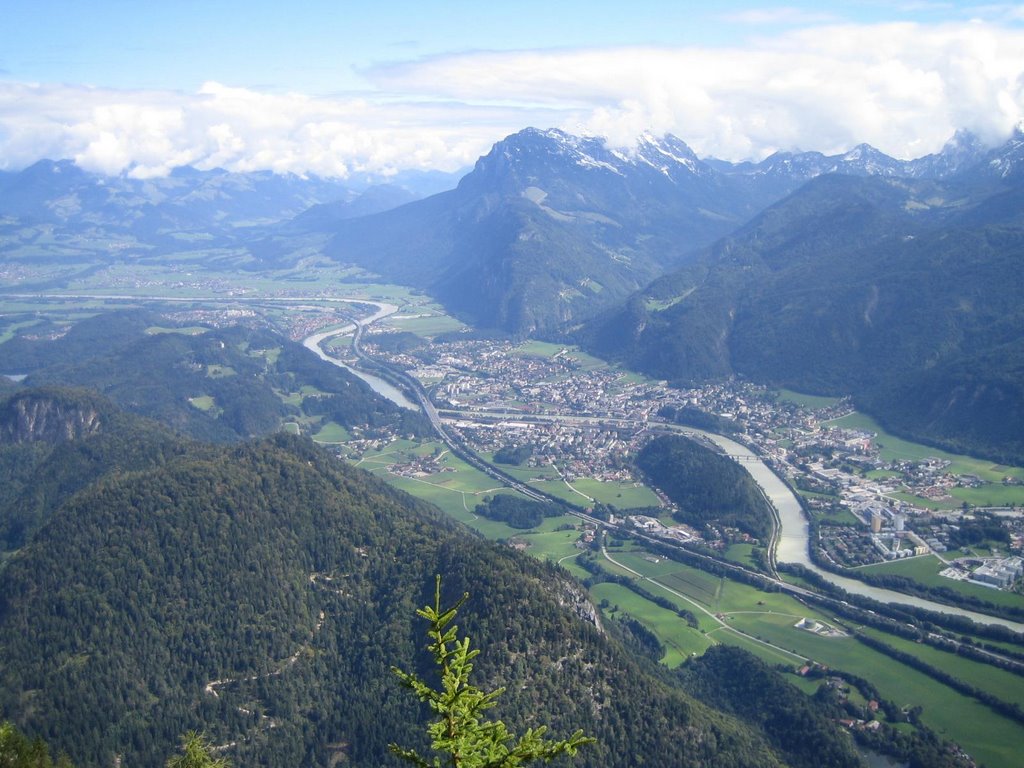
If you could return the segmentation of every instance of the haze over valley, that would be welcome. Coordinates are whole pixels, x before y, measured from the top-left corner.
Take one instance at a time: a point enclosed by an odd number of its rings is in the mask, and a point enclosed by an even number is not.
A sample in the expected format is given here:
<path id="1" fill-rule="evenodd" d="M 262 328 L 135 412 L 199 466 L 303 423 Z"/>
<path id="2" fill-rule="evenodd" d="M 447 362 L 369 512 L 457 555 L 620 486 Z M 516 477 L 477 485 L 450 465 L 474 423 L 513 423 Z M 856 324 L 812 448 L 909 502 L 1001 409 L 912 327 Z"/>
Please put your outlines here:
<path id="1" fill-rule="evenodd" d="M 544 724 L 551 739 L 588 737 L 555 765 L 1015 767 L 1024 738 L 1024 215 L 1024 39 L 1019 8 L 995 6 L 876 8 L 857 4 L 680 10 L 654 1 L 597 21 L 584 7 L 485 9 L 472 27 L 450 9 L 352 12 L 252 6 L 247 27 L 209 38 L 231 20 L 222 9 L 64 16 L 38 53 L 0 32 L 0 225 L 0 733 L 0 761 L 13 765 L 162 766 L 182 753 L 201 766 L 399 766 L 403 754 L 447 748 L 394 668 L 435 679 L 423 638 L 433 601 L 458 602 L 459 632 L 481 649 L 472 677 L 482 690 L 504 689 L 489 715 L 519 735 Z M 147 31 L 149 22 L 195 37 L 175 68 Z M 27 37 L 41 34 L 35 16 L 17 13 Z M 92 34 L 70 45 L 72 22 Z"/>

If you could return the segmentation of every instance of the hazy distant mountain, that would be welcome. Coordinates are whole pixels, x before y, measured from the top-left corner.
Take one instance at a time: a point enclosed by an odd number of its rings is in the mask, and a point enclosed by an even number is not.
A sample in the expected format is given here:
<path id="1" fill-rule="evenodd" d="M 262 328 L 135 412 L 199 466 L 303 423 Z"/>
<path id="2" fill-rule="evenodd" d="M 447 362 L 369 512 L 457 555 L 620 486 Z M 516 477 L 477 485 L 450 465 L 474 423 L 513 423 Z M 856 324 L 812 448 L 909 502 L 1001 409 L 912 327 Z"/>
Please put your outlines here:
<path id="1" fill-rule="evenodd" d="M 338 260 L 354 262 L 394 280 L 427 288 L 455 311 L 483 324 L 521 334 L 544 332 L 591 314 L 629 294 L 692 252 L 735 228 L 778 195 L 772 184 L 737 183 L 703 162 L 676 137 L 643 138 L 633 152 L 616 151 L 598 139 L 577 137 L 555 130 L 526 129 L 496 144 L 455 189 L 375 216 L 333 223 L 328 253 Z M 294 221 L 290 234 L 297 235 L 325 227 L 323 219 Z M 277 253 L 288 253 L 287 232 Z"/>
<path id="2" fill-rule="evenodd" d="M 123 176 L 105 176 L 84 171 L 69 160 L 43 160 L 21 171 L 0 173 L 0 237 L 4 240 L 6 260 L 107 261 L 124 258 L 157 258 L 174 252 L 240 248 L 262 236 L 267 226 L 291 219 L 316 206 L 333 205 L 353 216 L 379 212 L 424 195 L 399 182 L 383 184 L 365 179 L 347 181 L 268 172 L 234 173 L 218 169 L 203 171 L 188 167 L 178 168 L 166 177 L 143 180 Z M 414 186 L 430 193 L 452 181 L 449 174 L 419 173 L 400 175 Z"/>
<path id="3" fill-rule="evenodd" d="M 549 333 L 594 315 L 670 268 L 684 264 L 693 253 L 736 229 L 757 213 L 812 179 L 825 174 L 894 177 L 943 177 L 981 158 L 980 142 L 968 134 L 960 134 L 939 154 L 908 162 L 894 159 L 865 144 L 837 157 L 814 153 L 778 153 L 757 164 L 702 160 L 676 136 L 642 137 L 631 151 L 613 149 L 602 140 L 530 128 L 498 142 L 454 190 L 374 216 L 354 219 L 346 205 L 322 206 L 295 220 L 256 253 L 271 262 L 298 251 L 294 238 L 327 233 L 331 239 L 325 250 L 339 261 L 356 263 L 389 279 L 425 288 L 456 312 L 481 325 L 500 328 L 518 335 Z"/>
<path id="4" fill-rule="evenodd" d="M 706 252 L 698 264 L 663 277 L 587 330 L 592 348 L 663 378 L 698 380 L 735 373 L 812 392 L 851 393 L 890 426 L 915 437 L 1007 457 L 1024 458 L 1024 326 L 1022 254 L 1024 250 L 1024 190 L 1013 173 L 995 174 L 991 169 L 1010 168 L 1021 143 L 1017 136 L 1005 145 L 975 158 L 970 152 L 961 172 L 941 180 L 830 175 L 815 179 Z"/>

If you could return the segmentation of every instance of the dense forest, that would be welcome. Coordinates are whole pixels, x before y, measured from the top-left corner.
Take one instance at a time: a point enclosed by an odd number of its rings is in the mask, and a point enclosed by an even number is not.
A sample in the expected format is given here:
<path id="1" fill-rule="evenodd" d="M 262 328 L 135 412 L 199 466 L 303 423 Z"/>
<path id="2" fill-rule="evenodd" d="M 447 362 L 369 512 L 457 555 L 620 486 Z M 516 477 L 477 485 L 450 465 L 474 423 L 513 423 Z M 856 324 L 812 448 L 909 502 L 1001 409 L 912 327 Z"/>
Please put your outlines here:
<path id="1" fill-rule="evenodd" d="M 772 526 L 772 509 L 751 476 L 731 459 L 691 439 L 676 435 L 665 435 L 652 440 L 637 454 L 636 463 L 656 487 L 660 487 L 679 508 L 675 516 L 679 521 L 698 527 L 714 524 L 736 527 L 756 537 L 767 540 Z"/>
<path id="2" fill-rule="evenodd" d="M 563 514 L 565 510 L 561 505 L 550 502 L 540 502 L 508 494 L 497 494 L 475 507 L 475 513 L 488 518 L 504 522 L 513 528 L 522 529 L 529 529 L 538 526 L 545 517 L 553 517 Z"/>
<path id="3" fill-rule="evenodd" d="M 629 657 L 600 624 L 584 593 L 563 571 L 464 533 L 437 511 L 334 459 L 307 441 L 283 435 L 226 447 L 188 443 L 155 429 L 156 444 L 133 466 L 120 463 L 125 451 L 149 425 L 125 415 L 104 421 L 96 433 L 41 448 L 39 440 L 8 444 L 6 449 L 26 451 L 26 465 L 47 466 L 55 450 L 76 450 L 93 458 L 52 488 L 0 573 L 0 715 L 80 765 L 161 765 L 187 730 L 202 729 L 238 765 L 381 765 L 389 742 L 422 745 L 424 712 L 400 690 L 390 665 L 428 672 L 415 608 L 428 602 L 434 573 L 443 573 L 450 594 L 473 593 L 459 624 L 485 652 L 475 663 L 484 687 L 508 686 L 498 714 L 515 732 L 544 721 L 556 736 L 580 728 L 600 741 L 584 755 L 583 765 L 632 766 L 655 754 L 660 765 L 777 766 L 785 761 L 757 731 L 689 696 L 663 672 Z"/>

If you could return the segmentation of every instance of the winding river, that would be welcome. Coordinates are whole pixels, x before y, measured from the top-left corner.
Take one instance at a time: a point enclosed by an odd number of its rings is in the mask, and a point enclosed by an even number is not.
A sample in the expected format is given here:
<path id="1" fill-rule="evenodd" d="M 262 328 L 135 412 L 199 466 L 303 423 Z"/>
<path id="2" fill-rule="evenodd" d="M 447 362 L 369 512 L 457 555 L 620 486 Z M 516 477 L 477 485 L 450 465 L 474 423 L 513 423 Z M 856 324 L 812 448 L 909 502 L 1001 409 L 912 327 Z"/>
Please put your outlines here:
<path id="1" fill-rule="evenodd" d="M 361 299 L 334 299 L 340 301 L 372 305 L 378 307 L 375 313 L 343 327 L 318 333 L 305 338 L 302 342 L 304 346 L 312 351 L 325 361 L 345 369 L 365 382 L 375 391 L 400 406 L 412 410 L 419 410 L 419 406 L 408 399 L 400 390 L 381 378 L 352 367 L 329 355 L 322 348 L 320 344 L 329 338 L 354 333 L 358 327 L 364 327 L 382 318 L 395 313 L 398 309 L 397 305 Z"/>
<path id="2" fill-rule="evenodd" d="M 911 606 L 945 614 L 963 616 L 977 623 L 1001 625 L 1024 635 L 1024 624 L 868 585 L 860 581 L 835 574 L 820 568 L 809 558 L 810 529 L 800 502 L 791 489 L 748 447 L 721 435 L 688 428 L 687 431 L 700 435 L 716 444 L 728 454 L 742 459 L 739 463 L 761 487 L 777 511 L 779 519 L 779 532 L 775 552 L 777 561 L 801 565 L 827 581 L 853 594 L 864 596 L 883 602 Z M 380 378 L 351 367 L 324 352 L 320 345 L 326 339 L 351 333 L 397 311 L 398 307 L 392 304 L 362 299 L 333 299 L 377 306 L 376 312 L 344 327 L 318 333 L 304 339 L 302 344 L 326 361 L 345 368 L 366 382 L 377 392 L 403 407 L 417 411 L 418 406 L 392 385 Z"/>
<path id="3" fill-rule="evenodd" d="M 791 489 L 749 448 L 725 437 L 711 433 L 693 430 L 719 445 L 728 455 L 744 457 L 740 465 L 750 473 L 774 505 L 779 515 L 780 529 L 776 549 L 776 561 L 801 565 L 831 583 L 853 594 L 865 596 L 882 602 L 906 605 L 946 614 L 964 616 L 978 623 L 1001 625 L 1019 633 L 1024 633 L 1024 624 L 939 603 L 890 590 L 871 586 L 857 580 L 837 575 L 822 569 L 812 562 L 809 555 L 809 525 L 799 501 Z"/>

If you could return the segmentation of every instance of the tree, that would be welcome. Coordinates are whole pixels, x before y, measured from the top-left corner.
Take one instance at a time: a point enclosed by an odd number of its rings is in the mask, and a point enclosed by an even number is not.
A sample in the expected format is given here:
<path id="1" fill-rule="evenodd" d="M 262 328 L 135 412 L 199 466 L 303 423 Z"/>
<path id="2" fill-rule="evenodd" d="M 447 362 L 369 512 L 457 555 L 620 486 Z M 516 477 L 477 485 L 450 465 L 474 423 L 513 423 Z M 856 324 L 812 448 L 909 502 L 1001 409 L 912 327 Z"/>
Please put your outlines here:
<path id="1" fill-rule="evenodd" d="M 185 734 L 182 738 L 182 753 L 167 760 L 166 768 L 228 768 L 229 762 L 225 759 L 214 759 L 210 753 L 212 748 L 202 734 L 192 731 Z"/>
<path id="2" fill-rule="evenodd" d="M 428 760 L 415 751 L 391 744 L 391 752 L 421 768 L 513 768 L 537 760 L 548 761 L 561 754 L 573 756 L 580 747 L 595 741 L 579 730 L 567 739 L 559 741 L 544 739 L 547 727 L 530 728 L 517 741 L 501 720 L 485 720 L 482 713 L 493 707 L 505 689 L 499 688 L 486 693 L 469 682 L 473 659 L 480 653 L 479 649 L 470 650 L 470 638 L 457 639 L 457 626 L 450 624 L 470 595 L 466 592 L 454 605 L 446 609 L 441 608 L 441 578 L 438 574 L 436 578 L 434 605 L 417 610 L 417 614 L 431 623 L 426 633 L 432 642 L 427 646 L 440 670 L 440 689 L 434 689 L 417 675 L 392 667 L 404 686 L 410 689 L 437 714 L 437 719 L 426 728 L 434 750 L 448 755 L 444 762 L 438 757 Z"/>
<path id="3" fill-rule="evenodd" d="M 0 768 L 71 768 L 71 764 L 66 755 L 61 755 L 55 764 L 52 760 L 47 745 L 40 739 L 30 740 L 25 736 L 10 722 L 0 722 Z"/>

